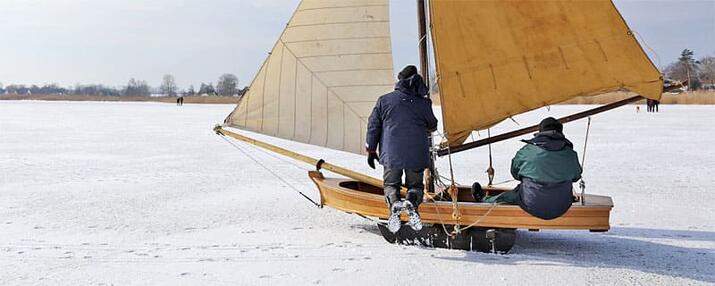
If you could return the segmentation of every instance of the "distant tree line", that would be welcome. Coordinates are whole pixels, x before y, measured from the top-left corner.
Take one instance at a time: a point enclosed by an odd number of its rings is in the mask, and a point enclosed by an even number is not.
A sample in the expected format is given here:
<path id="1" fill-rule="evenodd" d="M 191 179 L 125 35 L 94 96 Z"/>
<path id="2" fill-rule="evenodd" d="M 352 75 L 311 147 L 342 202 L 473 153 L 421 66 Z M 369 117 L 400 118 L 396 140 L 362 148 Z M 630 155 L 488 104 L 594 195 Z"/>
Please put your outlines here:
<path id="1" fill-rule="evenodd" d="M 149 96 L 153 95 L 158 96 L 191 96 L 195 95 L 208 96 L 241 96 L 247 91 L 247 87 L 240 89 L 238 86 L 239 82 L 237 77 L 232 74 L 224 74 L 220 76 L 215 88 L 212 82 L 206 83 L 201 83 L 198 92 L 191 84 L 187 90 L 178 89 L 174 75 L 167 74 L 163 77 L 161 85 L 157 88 L 152 88 L 146 81 L 133 78 L 129 80 L 126 86 L 116 87 L 111 87 L 98 84 L 93 84 L 85 85 L 77 84 L 72 87 L 62 87 L 57 84 L 46 84 L 41 86 L 35 85 L 11 84 L 5 86 L 0 82 L 0 95 L 7 94 L 29 95 L 36 94 L 82 95 L 89 96 Z"/>
<path id="2" fill-rule="evenodd" d="M 715 89 L 715 56 L 704 56 L 697 60 L 696 60 L 694 51 L 688 49 L 684 49 L 677 61 L 674 62 L 665 67 L 663 71 L 667 79 L 681 81 L 689 81 L 689 90 L 699 90 L 703 89 L 707 90 L 711 90 Z"/>

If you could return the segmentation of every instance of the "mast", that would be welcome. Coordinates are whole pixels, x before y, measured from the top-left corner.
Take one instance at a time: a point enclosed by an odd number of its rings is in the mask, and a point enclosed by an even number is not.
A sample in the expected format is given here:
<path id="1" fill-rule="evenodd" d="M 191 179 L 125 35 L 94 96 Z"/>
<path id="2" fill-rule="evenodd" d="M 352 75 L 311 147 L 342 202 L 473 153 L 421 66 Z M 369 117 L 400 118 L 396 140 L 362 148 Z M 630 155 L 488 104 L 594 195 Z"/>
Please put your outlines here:
<path id="1" fill-rule="evenodd" d="M 429 64 L 427 38 L 427 28 L 426 9 L 425 0 L 417 0 L 418 20 L 418 38 L 419 48 L 420 70 L 425 83 L 430 91 L 427 96 L 431 96 L 431 90 L 429 74 Z M 430 162 L 429 169 L 425 171 L 425 184 L 428 192 L 435 192 L 434 175 L 435 175 L 434 166 L 435 154 L 431 152 L 430 155 Z M 431 133 L 429 136 L 429 145 L 432 146 L 434 141 Z"/>
<path id="2" fill-rule="evenodd" d="M 426 11 L 425 0 L 417 0 L 418 16 L 418 32 L 419 48 L 420 68 L 421 74 L 428 88 L 430 87 L 429 72 L 429 62 L 427 46 L 427 26 Z"/>

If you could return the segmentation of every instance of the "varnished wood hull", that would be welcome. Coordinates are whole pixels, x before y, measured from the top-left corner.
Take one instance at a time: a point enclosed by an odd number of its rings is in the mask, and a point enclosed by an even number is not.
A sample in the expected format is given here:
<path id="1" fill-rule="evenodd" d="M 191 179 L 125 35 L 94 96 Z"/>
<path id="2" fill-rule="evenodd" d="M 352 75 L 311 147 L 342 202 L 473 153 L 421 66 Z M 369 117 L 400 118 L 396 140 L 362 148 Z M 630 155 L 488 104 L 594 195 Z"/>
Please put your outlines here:
<path id="1" fill-rule="evenodd" d="M 476 226 L 482 227 L 537 230 L 542 229 L 566 229 L 600 231 L 606 231 L 610 228 L 609 221 L 610 214 L 613 204 L 610 197 L 593 195 L 585 195 L 586 206 L 576 202 L 565 215 L 553 220 L 543 220 L 528 214 L 517 205 L 501 205 L 495 206 L 486 203 L 464 202 L 459 202 L 460 219 L 453 218 L 453 204 L 449 202 L 424 202 L 419 209 L 423 222 L 428 224 L 469 225 L 479 220 Z M 364 216 L 385 219 L 389 216 L 388 208 L 383 196 L 381 188 L 352 180 L 346 179 L 324 178 L 319 172 L 311 172 L 310 176 L 317 186 L 320 192 L 321 204 L 350 213 L 360 214 Z M 406 216 L 401 218 L 406 222 Z"/>

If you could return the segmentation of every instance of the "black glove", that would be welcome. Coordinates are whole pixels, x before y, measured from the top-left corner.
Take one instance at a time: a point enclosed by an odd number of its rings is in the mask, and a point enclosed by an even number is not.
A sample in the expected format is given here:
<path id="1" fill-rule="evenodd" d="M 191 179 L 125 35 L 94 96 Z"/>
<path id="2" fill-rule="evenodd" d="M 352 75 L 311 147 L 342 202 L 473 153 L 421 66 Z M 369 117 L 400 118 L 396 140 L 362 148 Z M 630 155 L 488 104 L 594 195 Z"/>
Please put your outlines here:
<path id="1" fill-rule="evenodd" d="M 369 152 L 368 155 L 367 162 L 369 166 L 373 169 L 375 169 L 375 160 L 378 160 L 379 163 L 379 158 L 376 152 Z"/>

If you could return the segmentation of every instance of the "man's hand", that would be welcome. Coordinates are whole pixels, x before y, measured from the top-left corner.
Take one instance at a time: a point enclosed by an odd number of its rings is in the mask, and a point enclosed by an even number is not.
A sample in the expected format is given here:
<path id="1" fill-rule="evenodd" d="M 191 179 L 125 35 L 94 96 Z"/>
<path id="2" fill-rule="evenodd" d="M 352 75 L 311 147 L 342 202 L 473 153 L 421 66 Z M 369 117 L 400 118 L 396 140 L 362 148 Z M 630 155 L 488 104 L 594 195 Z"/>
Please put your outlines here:
<path id="1" fill-rule="evenodd" d="M 373 169 L 375 169 L 375 160 L 378 160 L 379 162 L 379 158 L 376 152 L 374 151 L 372 151 L 368 153 L 367 164 Z"/>

